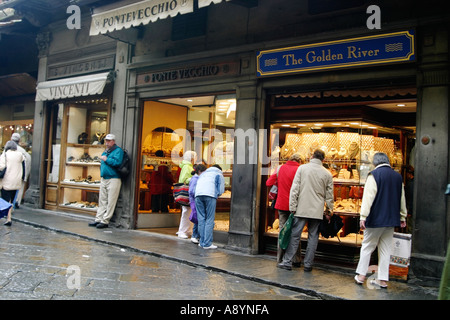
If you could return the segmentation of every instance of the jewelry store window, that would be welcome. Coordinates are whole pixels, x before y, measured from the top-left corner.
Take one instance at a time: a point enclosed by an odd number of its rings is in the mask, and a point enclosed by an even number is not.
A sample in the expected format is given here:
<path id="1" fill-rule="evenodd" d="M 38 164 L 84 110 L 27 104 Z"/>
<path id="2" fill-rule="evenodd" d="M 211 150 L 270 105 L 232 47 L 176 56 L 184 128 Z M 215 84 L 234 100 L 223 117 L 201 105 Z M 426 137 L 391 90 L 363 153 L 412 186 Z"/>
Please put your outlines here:
<path id="1" fill-rule="evenodd" d="M 280 123 L 271 125 L 271 136 L 279 139 L 279 145 L 274 146 L 272 153 L 272 173 L 276 171 L 277 167 L 285 163 L 293 153 L 299 153 L 304 163 L 308 163 L 314 150 L 319 148 L 323 150 L 326 155 L 323 165 L 333 175 L 334 189 L 334 213 L 339 215 L 343 220 L 344 224 L 337 237 L 325 238 L 320 235 L 319 242 L 360 248 L 363 234 L 359 229 L 359 216 L 365 181 L 370 171 L 374 169 L 372 164 L 373 156 L 376 152 L 384 152 L 389 156 L 392 167 L 401 174 L 405 175 L 407 146 L 408 137 L 412 138 L 415 134 L 415 128 L 408 130 L 387 127 L 360 120 L 349 120 L 347 121 L 328 121 Z M 279 232 L 278 213 L 273 207 L 267 196 L 266 206 L 265 237 L 277 237 Z M 302 238 L 307 238 L 307 228 L 302 232 Z"/>
<path id="2" fill-rule="evenodd" d="M 227 232 L 229 228 L 229 217 L 231 202 L 231 189 L 233 154 L 234 150 L 233 146 L 236 105 L 235 94 L 229 95 L 219 95 L 164 99 L 144 102 L 142 121 L 142 132 L 139 183 L 137 228 L 176 235 L 175 234 L 179 222 L 181 211 L 181 206 L 174 202 L 172 184 L 178 181 L 180 170 L 179 166 L 186 149 L 197 153 L 196 163 L 202 163 L 209 167 L 217 163 L 222 167 L 225 183 L 225 192 L 219 198 L 217 202 L 214 230 Z"/>

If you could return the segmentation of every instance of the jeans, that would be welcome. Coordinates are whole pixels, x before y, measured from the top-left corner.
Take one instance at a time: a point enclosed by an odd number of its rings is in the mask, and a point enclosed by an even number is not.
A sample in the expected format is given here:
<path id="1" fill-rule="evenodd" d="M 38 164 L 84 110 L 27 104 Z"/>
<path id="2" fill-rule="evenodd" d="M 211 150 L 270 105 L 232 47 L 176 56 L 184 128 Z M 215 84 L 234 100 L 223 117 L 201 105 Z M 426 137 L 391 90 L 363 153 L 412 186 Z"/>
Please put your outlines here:
<path id="1" fill-rule="evenodd" d="M 193 227 L 192 238 L 199 239 L 200 237 L 198 230 L 198 223 L 195 223 Z"/>
<path id="2" fill-rule="evenodd" d="M 208 247 L 212 245 L 215 214 L 216 204 L 217 199 L 213 197 L 205 196 L 199 196 L 195 197 L 195 201 L 197 212 L 198 226 L 198 230 L 200 237 L 199 243 L 201 247 Z"/>

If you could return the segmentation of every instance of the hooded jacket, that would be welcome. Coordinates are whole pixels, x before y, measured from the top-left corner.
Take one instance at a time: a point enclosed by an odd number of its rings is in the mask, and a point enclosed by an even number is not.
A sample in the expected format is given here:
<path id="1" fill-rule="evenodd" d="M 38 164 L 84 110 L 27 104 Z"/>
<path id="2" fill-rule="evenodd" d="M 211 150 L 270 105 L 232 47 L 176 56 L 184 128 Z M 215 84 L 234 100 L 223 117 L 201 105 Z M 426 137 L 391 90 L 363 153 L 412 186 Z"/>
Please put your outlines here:
<path id="1" fill-rule="evenodd" d="M 193 165 L 191 162 L 186 160 L 182 160 L 182 161 L 180 164 L 181 172 L 180 170 L 179 180 L 178 182 L 180 183 L 189 184 L 190 180 L 192 177 Z"/>
<path id="2" fill-rule="evenodd" d="M 210 167 L 199 176 L 195 190 L 195 197 L 202 196 L 207 196 L 212 197 L 217 199 L 224 191 L 224 178 L 221 170 L 215 167 Z"/>

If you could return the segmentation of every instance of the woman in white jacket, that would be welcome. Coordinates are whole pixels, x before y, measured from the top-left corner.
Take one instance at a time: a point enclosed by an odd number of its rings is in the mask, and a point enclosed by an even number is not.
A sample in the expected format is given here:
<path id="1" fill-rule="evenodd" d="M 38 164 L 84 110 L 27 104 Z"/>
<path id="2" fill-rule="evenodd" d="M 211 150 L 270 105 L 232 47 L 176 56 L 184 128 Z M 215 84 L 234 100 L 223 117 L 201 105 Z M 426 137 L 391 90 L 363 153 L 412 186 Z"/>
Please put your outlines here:
<path id="1" fill-rule="evenodd" d="M 0 180 L 1 190 L 1 195 L 4 200 L 13 204 L 14 204 L 14 199 L 18 190 L 21 188 L 23 175 L 23 164 L 22 164 L 25 160 L 25 158 L 21 152 L 17 151 L 17 144 L 12 141 L 8 141 L 5 146 L 5 150 L 0 157 L 0 170 L 3 170 L 6 166 L 6 171 L 4 177 Z M 11 215 L 12 207 L 8 213 L 7 220 L 5 225 L 10 226 L 11 224 Z"/>

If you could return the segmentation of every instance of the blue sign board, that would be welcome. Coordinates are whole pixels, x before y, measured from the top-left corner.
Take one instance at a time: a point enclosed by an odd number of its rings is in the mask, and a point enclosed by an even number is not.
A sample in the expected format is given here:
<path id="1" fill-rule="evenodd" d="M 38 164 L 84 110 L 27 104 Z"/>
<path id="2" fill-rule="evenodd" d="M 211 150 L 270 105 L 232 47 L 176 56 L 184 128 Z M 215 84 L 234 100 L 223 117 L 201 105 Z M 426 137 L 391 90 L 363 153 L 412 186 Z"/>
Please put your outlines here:
<path id="1" fill-rule="evenodd" d="M 291 47 L 260 51 L 257 54 L 257 76 L 261 76 L 280 75 L 294 73 L 326 70 L 333 69 L 360 66 L 369 66 L 379 64 L 404 62 L 415 60 L 415 51 L 414 30 L 347 39 Z"/>

